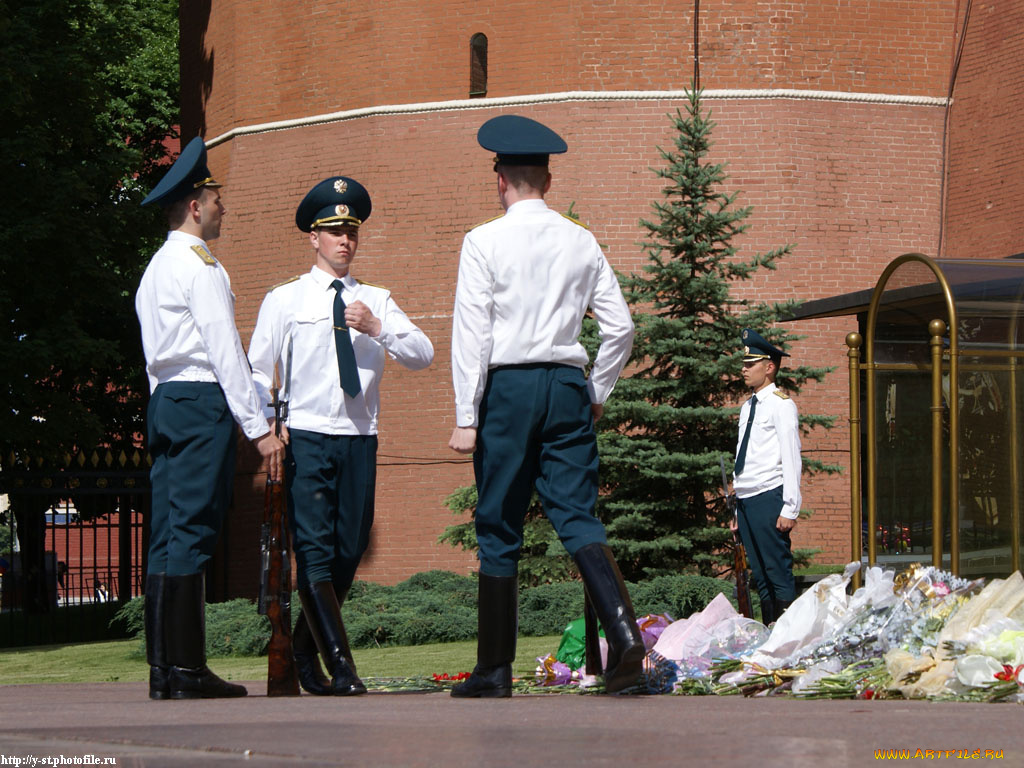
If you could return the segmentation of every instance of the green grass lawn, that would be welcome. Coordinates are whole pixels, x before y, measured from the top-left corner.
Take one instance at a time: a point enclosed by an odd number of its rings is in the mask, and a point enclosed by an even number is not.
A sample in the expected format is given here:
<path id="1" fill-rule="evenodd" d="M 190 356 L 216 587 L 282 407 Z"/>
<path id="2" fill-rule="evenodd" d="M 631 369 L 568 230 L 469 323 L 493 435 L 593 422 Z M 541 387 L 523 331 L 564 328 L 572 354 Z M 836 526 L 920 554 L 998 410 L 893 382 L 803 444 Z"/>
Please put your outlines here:
<path id="1" fill-rule="evenodd" d="M 137 656 L 138 640 L 129 640 L 7 649 L 0 650 L 0 685 L 55 683 L 148 681 L 148 667 L 144 659 Z M 452 675 L 473 669 L 476 652 L 476 641 L 441 644 L 354 650 L 354 660 L 361 677 L 411 677 L 445 673 Z M 267 657 L 212 658 L 208 665 L 224 679 L 254 681 L 267 679 Z M 516 677 L 533 677 L 537 657 L 556 652 L 561 637 L 523 637 L 519 639 L 513 672 Z"/>

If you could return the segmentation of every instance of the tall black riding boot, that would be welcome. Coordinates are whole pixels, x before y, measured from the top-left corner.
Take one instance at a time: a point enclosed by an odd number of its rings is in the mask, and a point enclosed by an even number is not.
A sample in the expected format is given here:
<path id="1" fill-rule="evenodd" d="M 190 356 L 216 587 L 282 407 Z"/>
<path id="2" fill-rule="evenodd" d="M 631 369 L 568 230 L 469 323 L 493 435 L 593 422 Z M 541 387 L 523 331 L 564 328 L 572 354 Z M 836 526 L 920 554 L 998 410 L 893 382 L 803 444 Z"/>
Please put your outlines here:
<path id="1" fill-rule="evenodd" d="M 775 621 L 779 619 L 792 603 L 794 601 L 788 600 L 779 600 L 777 598 L 774 602 L 775 610 Z"/>
<path id="2" fill-rule="evenodd" d="M 341 633 L 341 649 L 343 654 L 346 658 L 355 674 L 356 668 L 345 629 L 342 624 Z M 346 601 L 351 585 L 350 581 L 347 586 L 340 587 L 335 583 L 334 589 L 338 605 L 340 611 Z"/>
<path id="3" fill-rule="evenodd" d="M 169 699 L 169 673 L 164 632 L 165 590 L 165 573 L 147 575 L 144 603 L 144 621 L 146 644 L 146 657 L 150 666 L 149 685 L 149 698 L 157 700 Z"/>
<path id="4" fill-rule="evenodd" d="M 469 679 L 452 687 L 451 696 L 463 698 L 505 698 L 512 696 L 512 663 L 514 659 L 518 629 L 518 576 L 500 577 L 480 573 L 478 589 L 478 641 L 477 664 Z"/>
<path id="5" fill-rule="evenodd" d="M 292 639 L 294 656 L 298 673 L 299 681 L 303 689 L 314 695 L 332 695 L 331 681 L 327 679 L 322 670 L 319 660 L 316 642 L 309 627 L 304 610 L 301 610 L 295 626 Z"/>
<path id="6" fill-rule="evenodd" d="M 762 624 L 767 627 L 776 621 L 778 617 L 775 601 L 770 597 L 761 596 L 760 601 L 760 608 Z"/>
<path id="7" fill-rule="evenodd" d="M 631 601 L 623 579 L 609 547 L 599 542 L 585 546 L 577 551 L 574 558 L 583 579 L 587 593 L 603 628 L 608 646 L 608 655 L 604 673 L 606 692 L 616 693 L 636 685 L 642 673 L 643 661 L 646 653 Z"/>
<path id="8" fill-rule="evenodd" d="M 165 576 L 165 632 L 169 670 L 169 695 L 173 699 L 220 698 L 240 697 L 248 694 L 243 686 L 226 682 L 213 673 L 206 665 L 205 644 L 205 593 L 204 576 L 202 572 L 180 576 Z"/>
<path id="9" fill-rule="evenodd" d="M 366 687 L 358 677 L 346 653 L 348 643 L 336 594 L 331 582 L 320 582 L 298 592 L 312 635 L 331 677 L 331 694 L 340 696 L 355 695 L 366 693 Z"/>

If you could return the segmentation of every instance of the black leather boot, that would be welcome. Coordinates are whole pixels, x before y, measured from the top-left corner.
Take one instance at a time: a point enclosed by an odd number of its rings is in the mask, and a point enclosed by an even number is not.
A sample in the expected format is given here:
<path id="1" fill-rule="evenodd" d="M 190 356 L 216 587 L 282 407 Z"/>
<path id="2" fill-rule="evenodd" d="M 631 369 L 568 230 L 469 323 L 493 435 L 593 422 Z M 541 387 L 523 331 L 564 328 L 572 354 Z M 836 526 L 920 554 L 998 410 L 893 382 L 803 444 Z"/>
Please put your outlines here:
<path id="1" fill-rule="evenodd" d="M 779 619 L 792 603 L 794 601 L 788 600 L 775 600 L 774 602 L 775 612 L 775 621 Z"/>
<path id="2" fill-rule="evenodd" d="M 454 686 L 450 695 L 459 698 L 506 698 L 512 695 L 512 673 L 511 664 L 514 659 L 518 628 L 518 576 L 500 577 L 480 573 L 478 588 L 478 641 L 477 664 L 469 679 Z"/>
<path id="3" fill-rule="evenodd" d="M 330 582 L 320 582 L 298 592 L 308 624 L 316 645 L 331 677 L 330 687 L 332 695 L 346 696 L 366 693 L 366 687 L 357 675 L 354 667 L 346 652 L 349 648 L 337 598 L 333 586 Z"/>
<path id="4" fill-rule="evenodd" d="M 247 692 L 243 686 L 226 682 L 213 673 L 206 665 L 205 644 L 205 593 L 204 576 L 202 572 L 180 576 L 165 576 L 165 624 L 166 652 L 169 669 L 169 694 L 171 699 L 228 698 L 246 696 Z"/>
<path id="5" fill-rule="evenodd" d="M 169 698 L 169 670 L 166 655 L 166 646 L 164 634 L 165 588 L 165 573 L 147 575 L 144 603 L 144 621 L 146 644 L 146 657 L 150 666 L 149 685 L 149 698 L 156 700 L 164 700 Z"/>
<path id="6" fill-rule="evenodd" d="M 309 628 L 304 611 L 300 609 L 300 613 L 293 631 L 293 650 L 300 684 L 305 691 L 314 695 L 332 695 L 331 681 L 327 679 L 322 670 L 319 660 L 316 642 Z"/>
<path id="7" fill-rule="evenodd" d="M 769 597 L 761 597 L 760 605 L 761 603 L 761 622 L 767 627 L 776 621 L 777 617 L 776 606 L 775 601 Z"/>
<path id="8" fill-rule="evenodd" d="M 604 630 L 609 649 L 604 672 L 605 688 L 608 693 L 617 693 L 638 684 L 646 652 L 630 598 L 623 579 L 609 547 L 599 542 L 585 546 L 577 551 L 574 558 L 583 579 L 587 594 Z"/>

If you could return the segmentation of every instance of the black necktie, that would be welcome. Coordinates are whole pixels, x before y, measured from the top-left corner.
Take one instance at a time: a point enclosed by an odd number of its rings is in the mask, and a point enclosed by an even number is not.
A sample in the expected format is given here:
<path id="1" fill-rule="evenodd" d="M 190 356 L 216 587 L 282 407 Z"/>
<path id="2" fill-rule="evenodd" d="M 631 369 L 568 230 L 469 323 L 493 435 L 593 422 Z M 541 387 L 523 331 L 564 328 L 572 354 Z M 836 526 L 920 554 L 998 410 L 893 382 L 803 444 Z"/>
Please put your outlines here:
<path id="1" fill-rule="evenodd" d="M 745 431 L 740 446 L 735 465 L 735 476 L 739 476 L 744 468 L 746 455 L 758 399 L 756 394 L 750 399 L 750 407 Z"/>
<path id="2" fill-rule="evenodd" d="M 341 386 L 349 397 L 354 398 L 361 392 L 361 386 L 350 335 L 344 316 L 346 305 L 342 298 L 342 292 L 343 284 L 341 280 L 333 280 L 332 286 L 336 291 L 333 308 L 334 314 L 334 320 L 333 325 Z"/>

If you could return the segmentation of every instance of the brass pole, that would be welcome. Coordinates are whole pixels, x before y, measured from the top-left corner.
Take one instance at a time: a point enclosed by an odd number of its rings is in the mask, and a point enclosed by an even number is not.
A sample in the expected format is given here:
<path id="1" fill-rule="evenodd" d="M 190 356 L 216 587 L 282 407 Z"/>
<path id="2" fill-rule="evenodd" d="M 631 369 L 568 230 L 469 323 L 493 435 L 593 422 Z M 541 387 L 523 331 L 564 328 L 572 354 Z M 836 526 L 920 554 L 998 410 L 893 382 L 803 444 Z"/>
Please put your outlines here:
<path id="1" fill-rule="evenodd" d="M 875 409 L 876 396 L 875 389 L 875 371 L 871 335 L 867 340 L 867 359 L 864 366 L 866 373 L 865 382 L 866 404 L 866 463 L 867 529 L 868 565 L 873 567 L 876 563 L 877 552 L 876 539 L 877 517 L 877 423 Z"/>
<path id="2" fill-rule="evenodd" d="M 1018 361 L 1016 355 L 1011 354 L 1009 375 L 1010 381 L 1010 411 L 1009 416 L 1010 450 L 1009 460 L 1010 465 L 1011 509 L 1011 573 L 1020 569 L 1020 515 L 1021 511 L 1020 494 L 1020 442 L 1018 432 Z M 1016 331 L 1019 315 L 1014 314 L 1010 343 L 1012 349 L 1016 347 Z"/>
<path id="3" fill-rule="evenodd" d="M 934 567 L 942 569 L 942 543 L 943 539 L 942 522 L 942 423 L 943 419 L 942 378 L 943 337 L 946 332 L 946 326 L 943 320 L 935 319 L 929 323 L 928 330 L 930 336 L 931 358 L 931 397 L 932 433 L 931 437 L 932 455 L 932 543 L 933 555 L 932 560 Z"/>
<path id="4" fill-rule="evenodd" d="M 860 427 L 861 418 L 860 405 L 860 349 L 863 339 L 859 333 L 849 333 L 846 338 L 848 349 L 850 384 L 849 391 L 850 467 L 849 471 L 851 506 L 851 559 L 855 562 L 862 562 L 862 507 L 860 469 L 861 458 Z M 861 574 L 859 570 L 853 575 L 852 584 L 854 591 L 861 586 Z"/>
<path id="5" fill-rule="evenodd" d="M 960 412 L 959 389 L 959 353 L 956 315 L 954 306 L 950 311 L 949 335 L 950 339 L 949 362 L 949 484 L 950 551 L 950 572 L 956 575 L 960 575 L 960 505 L 959 501 L 960 489 L 960 477 L 959 473 L 960 459 L 960 435 L 959 428 Z"/>

